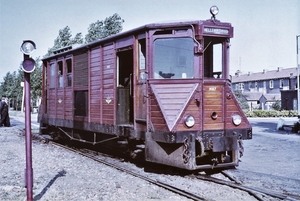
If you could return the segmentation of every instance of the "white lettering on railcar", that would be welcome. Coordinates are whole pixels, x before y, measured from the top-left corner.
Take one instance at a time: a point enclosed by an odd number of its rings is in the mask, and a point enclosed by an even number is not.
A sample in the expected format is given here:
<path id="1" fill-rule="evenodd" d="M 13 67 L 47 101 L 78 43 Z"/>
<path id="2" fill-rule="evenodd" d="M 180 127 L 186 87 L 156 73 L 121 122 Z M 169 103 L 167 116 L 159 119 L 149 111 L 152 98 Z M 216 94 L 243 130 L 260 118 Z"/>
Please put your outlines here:
<path id="1" fill-rule="evenodd" d="M 219 28 L 208 27 L 204 27 L 204 33 L 209 33 L 223 35 L 228 35 L 229 33 L 229 29 Z"/>

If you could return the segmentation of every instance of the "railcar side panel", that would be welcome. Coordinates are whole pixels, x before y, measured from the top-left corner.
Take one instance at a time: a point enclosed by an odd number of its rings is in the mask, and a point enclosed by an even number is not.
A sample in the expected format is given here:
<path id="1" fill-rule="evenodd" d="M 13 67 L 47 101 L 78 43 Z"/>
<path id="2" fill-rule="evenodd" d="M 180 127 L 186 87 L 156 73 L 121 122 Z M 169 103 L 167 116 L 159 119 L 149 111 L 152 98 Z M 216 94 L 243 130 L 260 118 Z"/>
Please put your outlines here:
<path id="1" fill-rule="evenodd" d="M 72 87 L 67 87 L 66 89 L 65 87 L 64 103 L 63 101 L 64 105 L 64 119 L 69 120 L 73 120 L 73 101 L 74 103 L 73 98 L 73 91 Z"/>
<path id="2" fill-rule="evenodd" d="M 102 67 L 103 74 L 103 78 L 102 84 L 103 82 L 102 91 L 103 89 L 102 96 L 102 123 L 105 124 L 109 124 L 113 125 L 115 122 L 115 98 L 115 78 L 116 78 L 115 74 L 116 70 L 115 59 L 114 44 L 109 44 L 111 45 L 104 46 L 103 49 L 103 69 Z"/>
<path id="3" fill-rule="evenodd" d="M 88 58 L 88 53 L 85 49 L 84 52 L 76 52 L 74 55 L 74 60 L 73 58 L 74 64 L 74 79 L 73 84 L 74 82 L 74 87 L 76 90 L 76 87 L 82 87 L 86 86 L 87 87 L 89 83 L 88 84 L 89 76 L 88 78 L 89 73 Z"/>
<path id="4" fill-rule="evenodd" d="M 60 88 L 56 89 L 56 102 L 57 100 L 55 111 L 56 109 L 56 114 L 55 118 L 58 119 L 64 119 L 64 115 L 65 107 L 64 108 L 65 99 L 64 101 L 65 95 L 64 90 L 63 88 Z"/>
<path id="5" fill-rule="evenodd" d="M 97 123 L 101 122 L 101 114 L 102 116 L 101 109 L 101 101 L 100 101 L 102 97 L 101 94 L 102 86 L 102 82 L 101 59 L 101 55 L 100 46 L 96 48 L 92 49 L 90 53 L 90 122 L 97 122 Z"/>

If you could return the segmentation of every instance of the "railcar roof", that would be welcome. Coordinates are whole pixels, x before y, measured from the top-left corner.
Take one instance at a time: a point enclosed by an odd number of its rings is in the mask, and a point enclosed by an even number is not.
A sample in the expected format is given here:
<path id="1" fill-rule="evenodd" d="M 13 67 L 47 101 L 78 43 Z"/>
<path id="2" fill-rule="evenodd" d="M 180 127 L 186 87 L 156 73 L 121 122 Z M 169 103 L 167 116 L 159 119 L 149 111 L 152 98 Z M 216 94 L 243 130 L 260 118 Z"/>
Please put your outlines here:
<path id="1" fill-rule="evenodd" d="M 86 44 L 75 44 L 71 46 L 64 47 L 56 50 L 57 54 L 53 54 L 49 56 L 42 58 L 43 61 L 51 59 L 60 55 L 66 54 L 80 49 L 89 48 L 98 45 L 102 43 L 106 43 L 128 36 L 141 32 L 148 30 L 155 29 L 163 28 L 180 27 L 184 27 L 194 25 L 198 25 L 215 23 L 216 25 L 231 26 L 231 24 L 226 22 L 222 22 L 218 20 L 213 21 L 210 19 L 206 19 L 208 20 L 192 20 L 178 21 L 160 22 L 147 24 L 133 29 L 100 39 Z"/>

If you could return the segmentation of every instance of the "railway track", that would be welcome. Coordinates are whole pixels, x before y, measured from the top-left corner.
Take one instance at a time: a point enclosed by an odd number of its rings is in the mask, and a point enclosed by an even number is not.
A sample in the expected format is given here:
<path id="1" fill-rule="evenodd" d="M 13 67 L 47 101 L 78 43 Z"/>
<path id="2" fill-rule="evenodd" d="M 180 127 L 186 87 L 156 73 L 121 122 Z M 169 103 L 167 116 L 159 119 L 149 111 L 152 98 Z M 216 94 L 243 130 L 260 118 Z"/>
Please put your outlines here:
<path id="1" fill-rule="evenodd" d="M 300 200 L 300 197 L 295 195 L 290 196 L 278 193 L 272 192 L 272 191 L 244 185 L 240 182 L 233 178 L 231 176 L 224 172 L 221 172 L 224 176 L 230 179 L 232 181 L 227 181 L 209 176 L 199 175 L 195 175 L 196 178 L 207 181 L 217 183 L 217 184 L 229 186 L 236 189 L 242 190 L 246 192 L 247 192 L 258 200 L 263 201 L 264 201 L 259 194 L 263 194 L 266 195 L 282 200 L 286 200 L 295 201 Z"/>
<path id="2" fill-rule="evenodd" d="M 100 163 L 104 164 L 113 168 L 131 175 L 144 180 L 152 184 L 170 191 L 185 197 L 192 200 L 207 200 L 207 198 L 198 195 L 194 193 L 183 190 L 177 187 L 161 181 L 159 181 L 156 179 L 152 179 L 148 177 L 136 172 L 120 166 L 120 165 L 108 161 L 104 159 L 99 158 L 99 153 L 97 152 L 85 149 L 76 149 L 66 146 L 50 141 L 51 144 L 55 145 L 79 154 Z M 263 189 L 246 186 L 236 179 L 223 171 L 221 173 L 230 180 L 230 181 L 213 177 L 214 176 L 199 174 L 193 174 L 193 178 L 194 177 L 201 180 L 215 183 L 221 185 L 229 186 L 229 187 L 241 190 L 247 192 L 257 200 L 261 201 L 266 200 L 262 198 L 266 195 L 279 200 L 289 200 L 293 201 L 300 200 L 300 197 L 294 196 L 290 196 L 278 193 L 273 192 Z"/>
<path id="3" fill-rule="evenodd" d="M 56 146 L 63 147 L 61 148 L 67 149 L 73 152 L 75 152 L 81 155 L 91 159 L 98 162 L 106 165 L 136 177 L 144 180 L 150 183 L 163 188 L 170 191 L 178 194 L 187 198 L 194 200 L 207 200 L 203 197 L 201 197 L 193 193 L 185 191 L 176 187 L 163 182 L 152 179 L 132 171 L 124 168 L 112 163 L 101 159 L 94 154 L 90 152 L 74 149 L 51 141 L 50 143 Z"/>
<path id="4" fill-rule="evenodd" d="M 288 190 L 283 186 L 287 183 L 291 184 L 292 182 L 299 190 L 300 181 L 299 179 L 282 177 L 283 176 L 277 176 L 272 174 L 268 174 L 250 171 L 239 169 L 233 169 L 231 170 L 227 170 L 222 172 L 222 174 L 238 185 L 242 183 L 245 188 L 252 189 L 258 192 L 275 197 L 286 200 L 300 200 L 300 198 L 299 191 L 295 188 L 294 190 L 290 185 Z M 257 183 L 258 179 L 264 181 L 264 186 L 257 187 Z M 275 181 L 276 182 L 278 186 L 282 185 L 281 187 L 276 189 L 271 183 Z M 280 191 L 284 193 L 277 193 L 274 191 Z M 266 189 L 267 186 L 270 189 Z M 232 176 L 230 175 L 234 175 L 234 177 Z M 256 187 L 252 187 L 255 185 Z"/>

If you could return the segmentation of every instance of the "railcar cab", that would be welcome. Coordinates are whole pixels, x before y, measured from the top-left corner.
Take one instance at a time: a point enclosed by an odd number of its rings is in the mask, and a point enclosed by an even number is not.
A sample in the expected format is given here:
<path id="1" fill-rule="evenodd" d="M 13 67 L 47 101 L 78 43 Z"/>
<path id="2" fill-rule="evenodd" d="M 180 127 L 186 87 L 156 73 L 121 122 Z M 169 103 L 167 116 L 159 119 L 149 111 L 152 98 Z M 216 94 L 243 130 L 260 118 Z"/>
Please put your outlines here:
<path id="1" fill-rule="evenodd" d="M 210 20 L 193 22 L 175 26 L 159 27 L 149 31 L 152 48 L 150 59 L 148 99 L 146 143 L 146 160 L 187 169 L 200 169 L 213 168 L 217 163 L 220 168 L 236 166 L 238 162 L 239 145 L 238 140 L 251 139 L 251 127 L 234 97 L 230 87 L 229 72 L 229 54 L 230 40 L 233 36 L 233 28 L 230 23 L 221 22 L 216 19 L 217 7 L 211 7 L 212 16 Z"/>
<path id="2" fill-rule="evenodd" d="M 206 21 L 198 21 L 197 24 L 194 23 L 189 26 L 173 28 L 172 27 L 159 29 L 152 31 L 153 55 L 153 60 L 151 78 L 156 79 L 178 79 L 201 78 L 220 78 L 227 79 L 229 78 L 228 69 L 230 38 L 233 38 L 233 27 L 228 23 L 221 22 L 215 18 L 216 12 L 215 10 L 211 19 Z"/>

